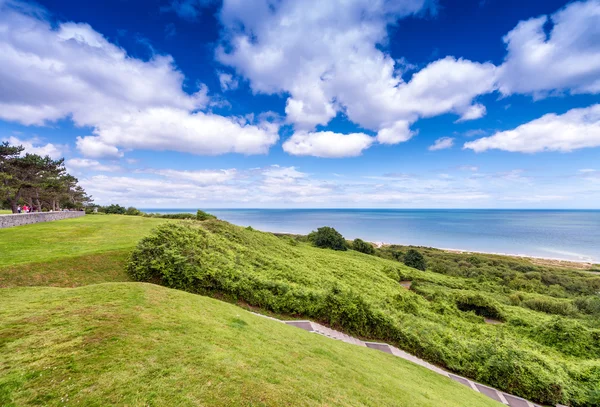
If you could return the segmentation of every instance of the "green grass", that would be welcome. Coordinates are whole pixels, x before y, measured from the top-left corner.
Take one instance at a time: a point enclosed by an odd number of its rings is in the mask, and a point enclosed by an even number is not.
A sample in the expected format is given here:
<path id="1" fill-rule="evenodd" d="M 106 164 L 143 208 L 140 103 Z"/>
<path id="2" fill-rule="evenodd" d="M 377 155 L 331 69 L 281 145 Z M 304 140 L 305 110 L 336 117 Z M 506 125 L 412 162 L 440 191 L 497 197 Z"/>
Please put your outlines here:
<path id="1" fill-rule="evenodd" d="M 87 254 L 126 249 L 131 250 L 140 238 L 147 234 L 152 229 L 167 220 L 161 219 L 114 215 L 108 216 L 90 215 L 78 218 L 0 229 L 0 267 L 9 265 L 13 266 L 18 264 L 36 262 L 42 262 Z"/>
<path id="2" fill-rule="evenodd" d="M 0 215 L 8 214 L 12 214 L 12 210 L 2 209 L 0 209 Z"/>
<path id="3" fill-rule="evenodd" d="M 147 406 L 403 406 L 491 407 L 499 404 L 452 381 L 418 366 L 384 353 L 339 342 L 255 316 L 235 306 L 204 297 L 143 283 L 111 283 L 77 288 L 3 288 L 0 312 L 0 405 L 7 407 L 36 405 L 53 406 L 73 405 L 100 406 L 112 405 Z"/>
<path id="4" fill-rule="evenodd" d="M 0 267 L 0 288 L 13 287 L 38 286 L 72 287 L 109 282 L 122 282 L 131 281 L 125 270 L 125 268 L 131 249 L 118 250 L 52 259 L 44 262 L 21 263 L 16 265 Z"/>
<path id="5" fill-rule="evenodd" d="M 504 271 L 498 263 L 491 263 L 472 274 L 451 275 L 411 269 L 398 262 L 353 251 L 342 252 L 316 248 L 288 237 L 277 238 L 271 234 L 243 228 L 219 221 L 166 225 L 139 243 L 129 267 L 130 274 L 137 280 L 158 282 L 171 287 L 243 302 L 280 314 L 311 318 L 364 337 L 392 342 L 397 346 L 446 368 L 511 393 L 543 403 L 561 403 L 582 406 L 594 406 L 600 403 L 600 313 L 597 298 L 585 293 L 599 281 L 590 273 L 565 272 L 565 280 L 552 273 L 550 284 L 545 289 L 555 297 L 535 291 L 545 281 L 541 272 L 509 270 L 509 275 L 521 283 L 513 287 L 502 279 Z M 493 316 L 504 323 L 495 325 L 485 324 L 484 316 Z M 575 305 L 579 299 L 587 301 L 588 314 Z M 402 280 L 412 281 L 411 290 L 407 290 L 398 283 Z M 531 283 L 532 291 L 525 290 L 527 280 Z"/>

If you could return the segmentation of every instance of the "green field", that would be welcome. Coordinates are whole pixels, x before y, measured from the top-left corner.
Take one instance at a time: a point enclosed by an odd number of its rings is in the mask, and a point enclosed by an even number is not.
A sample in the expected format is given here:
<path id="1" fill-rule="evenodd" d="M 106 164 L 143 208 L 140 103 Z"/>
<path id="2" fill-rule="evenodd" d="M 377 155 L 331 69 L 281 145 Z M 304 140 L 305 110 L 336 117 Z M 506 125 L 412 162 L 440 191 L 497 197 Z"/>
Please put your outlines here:
<path id="1" fill-rule="evenodd" d="M 10 214 L 13 212 L 10 210 L 0 209 L 0 215 L 6 214 Z"/>
<path id="2" fill-rule="evenodd" d="M 398 358 L 376 351 L 349 345 L 255 316 L 236 306 L 210 298 L 149 284 L 129 282 L 124 270 L 130 252 L 140 238 L 164 221 L 150 218 L 115 216 L 87 216 L 82 218 L 0 230 L 0 319 L 0 406 L 122 405 L 137 406 L 394 406 L 495 406 L 499 404 L 448 379 Z"/>
<path id="3" fill-rule="evenodd" d="M 76 257 L 86 254 L 99 253 L 117 250 L 129 250 L 134 247 L 138 240 L 145 235 L 152 229 L 166 220 L 161 219 L 113 215 L 109 216 L 92 215 L 79 218 L 63 220 L 59 222 L 49 222 L 10 228 L 0 229 L 0 252 L 4 254 L 0 258 L 0 266 L 37 262 L 44 262 L 54 259 L 62 259 L 66 257 Z"/>
<path id="4" fill-rule="evenodd" d="M 600 406 L 600 296 L 600 278 L 597 274 L 540 267 L 526 261 L 498 257 L 451 254 L 423 249 L 432 267 L 426 271 L 415 270 L 393 260 L 393 254 L 380 251 L 378 257 L 351 251 L 337 251 L 315 248 L 301 238 L 280 237 L 218 221 L 208 221 L 166 225 L 142 241 L 134 253 L 128 272 L 137 280 L 157 282 L 167 286 L 252 305 L 274 313 L 295 317 L 307 317 L 359 336 L 388 342 L 450 370 L 517 395 L 542 403 L 581 406 Z M 411 290 L 403 288 L 400 281 L 411 281 Z"/>

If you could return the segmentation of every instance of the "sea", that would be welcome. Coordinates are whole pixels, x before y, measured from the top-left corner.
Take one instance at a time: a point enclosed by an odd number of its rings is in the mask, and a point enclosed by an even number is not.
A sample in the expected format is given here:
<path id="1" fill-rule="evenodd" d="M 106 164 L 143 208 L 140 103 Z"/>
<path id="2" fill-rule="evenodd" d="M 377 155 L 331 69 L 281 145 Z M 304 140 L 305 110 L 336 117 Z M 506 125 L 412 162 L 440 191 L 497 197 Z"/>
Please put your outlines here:
<path id="1" fill-rule="evenodd" d="M 600 263 L 600 210 L 472 210 L 408 209 L 231 209 L 201 208 L 217 217 L 237 225 L 248 226 L 264 231 L 300 234 L 307 234 L 321 226 L 332 226 L 349 239 L 359 238 L 372 242 L 433 247 L 439 248 L 537 257 L 586 262 Z M 157 213 L 195 213 L 197 209 L 155 209 L 149 208 L 142 211 Z"/>

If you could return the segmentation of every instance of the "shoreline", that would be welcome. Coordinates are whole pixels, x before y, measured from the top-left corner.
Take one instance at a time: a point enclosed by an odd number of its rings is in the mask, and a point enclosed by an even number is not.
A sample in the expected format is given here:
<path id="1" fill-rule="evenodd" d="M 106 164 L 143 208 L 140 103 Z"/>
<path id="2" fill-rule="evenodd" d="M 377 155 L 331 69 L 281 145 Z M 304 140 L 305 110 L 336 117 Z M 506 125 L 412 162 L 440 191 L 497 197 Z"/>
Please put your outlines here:
<path id="1" fill-rule="evenodd" d="M 478 254 L 499 256 L 530 260 L 533 264 L 576 269 L 584 271 L 591 269 L 600 262 L 596 262 L 587 260 L 576 260 L 561 258 L 546 257 L 523 254 L 516 254 L 497 252 L 489 252 L 463 249 L 447 248 L 441 248 L 437 247 L 396 243 L 391 243 L 379 241 L 366 241 L 372 244 L 377 248 L 394 246 L 413 247 L 420 247 L 443 251 L 448 253 L 465 254 Z M 264 232 L 276 235 L 301 236 L 307 236 L 300 233 L 282 232 L 275 232 L 260 230 Z"/>
<path id="2" fill-rule="evenodd" d="M 515 258 L 529 260 L 533 263 L 539 265 L 550 265 L 558 267 L 572 268 L 582 270 L 587 270 L 593 268 L 597 263 L 593 261 L 585 260 L 576 260 L 561 258 L 546 257 L 521 254 L 516 254 L 497 252 L 490 252 L 471 250 L 448 248 L 440 248 L 424 246 L 418 246 L 402 244 L 378 242 L 370 242 L 380 249 L 380 247 L 399 246 L 426 247 L 426 248 L 438 250 L 449 253 L 462 254 L 477 254 L 490 255 Z"/>

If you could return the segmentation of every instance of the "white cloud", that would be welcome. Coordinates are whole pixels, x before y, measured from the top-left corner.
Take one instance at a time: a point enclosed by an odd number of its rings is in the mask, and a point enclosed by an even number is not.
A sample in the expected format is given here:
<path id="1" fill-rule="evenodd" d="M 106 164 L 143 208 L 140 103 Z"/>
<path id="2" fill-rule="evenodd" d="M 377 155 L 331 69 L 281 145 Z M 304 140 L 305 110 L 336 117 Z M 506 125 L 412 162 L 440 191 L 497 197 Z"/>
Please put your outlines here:
<path id="1" fill-rule="evenodd" d="M 377 134 L 377 141 L 382 144 L 397 144 L 401 142 L 407 141 L 414 136 L 416 132 L 410 130 L 410 122 L 403 120 L 399 120 L 389 127 L 381 129 Z"/>
<path id="2" fill-rule="evenodd" d="M 74 171 L 75 172 L 79 170 L 87 170 L 101 172 L 117 172 L 122 170 L 121 166 L 115 165 L 109 165 L 100 163 L 99 161 L 82 158 L 74 158 L 72 159 L 66 160 L 65 164 L 69 172 Z"/>
<path id="3" fill-rule="evenodd" d="M 87 157 L 98 158 L 118 158 L 123 156 L 123 154 L 118 148 L 113 145 L 106 144 L 100 137 L 89 136 L 85 137 L 77 137 L 76 144 L 77 148 L 81 153 Z"/>
<path id="4" fill-rule="evenodd" d="M 434 151 L 451 148 L 454 144 L 454 138 L 448 137 L 443 137 L 436 140 L 433 145 L 432 145 L 428 148 L 430 151 Z"/>
<path id="5" fill-rule="evenodd" d="M 99 131 L 97 136 L 88 136 L 78 141 L 78 147 L 82 152 L 90 154 L 85 147 L 85 143 L 90 143 L 95 147 L 98 142 L 111 146 L 118 145 L 128 148 L 138 149 L 165 150 L 211 155 L 227 153 L 258 154 L 266 154 L 269 149 L 279 138 L 277 125 L 266 121 L 252 124 L 246 118 L 229 118 L 214 114 L 201 112 L 191 113 L 184 110 L 158 107 L 148 109 L 128 115 L 122 115 L 115 121 L 107 120 Z M 94 147 L 91 152 L 95 153 Z"/>
<path id="6" fill-rule="evenodd" d="M 472 103 L 475 97 L 494 90 L 495 65 L 488 63 L 482 64 L 450 57 L 433 62 L 415 74 L 408 83 L 400 77 L 406 64 L 402 59 L 398 64 L 389 54 L 382 51 L 388 40 L 387 26 L 408 15 L 422 12 L 428 3 L 423 0 L 386 1 L 382 0 L 319 1 L 315 0 L 299 2 L 287 0 L 274 3 L 265 0 L 251 3 L 225 0 L 220 18 L 225 28 L 224 38 L 225 46 L 217 50 L 217 59 L 224 64 L 234 67 L 239 74 L 249 79 L 251 88 L 256 92 L 271 94 L 287 93 L 286 112 L 288 121 L 294 124 L 297 130 L 310 131 L 317 125 L 327 123 L 340 112 L 362 127 L 379 133 L 379 142 L 390 144 L 406 141 L 413 134 L 408 127 L 420 117 L 429 117 L 449 112 L 457 114 L 465 120 L 481 117 L 485 112 L 484 106 Z"/>
<path id="7" fill-rule="evenodd" d="M 225 117 L 199 111 L 209 104 L 206 87 L 202 86 L 192 95 L 183 90 L 184 75 L 176 69 L 172 56 L 154 55 L 147 62 L 131 57 L 121 48 L 111 43 L 87 24 L 63 23 L 54 28 L 38 14 L 27 14 L 12 6 L 17 2 L 0 2 L 0 119 L 18 122 L 25 125 L 45 125 L 56 120 L 68 117 L 78 126 L 93 127 L 93 135 L 77 139 L 78 149 L 89 158 L 120 157 L 119 147 L 128 148 L 171 150 L 200 154 L 216 154 L 235 152 L 246 154 L 265 153 L 278 139 L 277 126 L 266 123 L 253 123 L 233 117 Z"/>
<path id="8" fill-rule="evenodd" d="M 2 141 L 8 141 L 12 145 L 17 146 L 19 145 L 23 147 L 25 153 L 36 154 L 42 156 L 49 156 L 55 160 L 62 158 L 64 154 L 65 150 L 65 146 L 58 145 L 50 143 L 42 144 L 40 140 L 36 138 L 29 140 L 23 140 L 13 136 L 6 138 L 2 139 Z"/>
<path id="9" fill-rule="evenodd" d="M 307 178 L 308 174 L 298 171 L 294 166 L 288 167 L 282 167 L 278 165 L 273 165 L 266 168 L 262 171 L 263 176 L 268 178 L 285 179 L 292 179 Z"/>
<path id="10" fill-rule="evenodd" d="M 492 149 L 496 149 L 514 152 L 532 153 L 544 151 L 558 151 L 567 152 L 583 148 L 600 146 L 600 103 L 586 108 L 573 109 L 561 115 L 550 113 L 530 122 L 524 124 L 512 130 L 498 132 L 491 136 L 465 143 L 464 148 L 480 152 Z"/>
<path id="11" fill-rule="evenodd" d="M 360 155 L 362 151 L 370 147 L 375 140 L 375 138 L 363 133 L 353 133 L 347 134 L 335 133 L 330 131 L 316 132 L 307 132 L 301 131 L 296 133 L 283 143 L 283 149 L 290 154 L 304 156 L 306 155 L 318 157 L 331 158 L 352 157 Z"/>
<path id="12" fill-rule="evenodd" d="M 237 88 L 239 84 L 237 79 L 233 77 L 234 76 L 228 73 L 220 72 L 219 71 L 218 76 L 219 80 L 222 91 L 226 91 L 233 90 L 237 89 Z"/>
<path id="13" fill-rule="evenodd" d="M 568 91 L 572 93 L 600 93 L 600 0 L 590 0 L 585 2 L 573 2 L 549 17 L 543 16 L 520 22 L 517 26 L 504 37 L 508 52 L 504 63 L 499 69 L 499 78 L 500 90 L 503 94 L 524 93 L 531 93 L 540 98 L 551 91 Z M 551 30 L 547 32 L 546 27 L 551 21 Z"/>
<path id="14" fill-rule="evenodd" d="M 182 181 L 191 181 L 198 184 L 219 184 L 233 179 L 237 173 L 237 169 L 217 170 L 198 170 L 194 171 L 166 169 L 160 169 L 156 170 L 151 170 L 141 171 L 160 175 L 169 178 Z"/>

